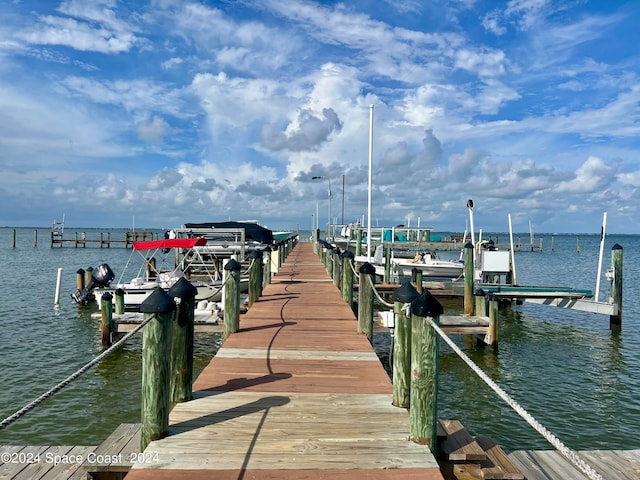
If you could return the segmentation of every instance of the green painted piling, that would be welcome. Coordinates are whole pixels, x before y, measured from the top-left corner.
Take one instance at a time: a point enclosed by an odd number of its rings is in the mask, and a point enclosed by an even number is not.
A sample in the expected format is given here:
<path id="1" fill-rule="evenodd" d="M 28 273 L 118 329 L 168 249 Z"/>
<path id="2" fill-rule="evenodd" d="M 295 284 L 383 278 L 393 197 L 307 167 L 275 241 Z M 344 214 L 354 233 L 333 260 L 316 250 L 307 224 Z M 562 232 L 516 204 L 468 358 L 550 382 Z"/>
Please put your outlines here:
<path id="1" fill-rule="evenodd" d="M 342 262 L 341 273 L 342 273 L 341 286 L 341 295 L 343 300 L 353 309 L 353 301 L 354 279 L 353 265 L 354 255 L 351 251 L 346 250 L 341 253 Z"/>
<path id="2" fill-rule="evenodd" d="M 474 275 L 474 246 L 469 242 L 464 247 L 463 259 L 464 263 L 464 315 L 473 315 L 474 304 L 473 297 Z"/>
<path id="3" fill-rule="evenodd" d="M 333 250 L 332 261 L 333 283 L 336 287 L 340 288 L 341 276 L 342 275 L 341 268 L 342 264 L 341 257 L 341 252 L 339 248 Z"/>
<path id="4" fill-rule="evenodd" d="M 394 302 L 394 316 L 395 320 L 393 342 L 392 372 L 393 392 L 392 404 L 398 407 L 409 408 L 410 404 L 411 372 L 411 317 L 406 308 L 414 300 L 419 297 L 419 293 L 411 283 L 406 281 L 391 295 Z"/>
<path id="5" fill-rule="evenodd" d="M 125 293 L 123 289 L 122 288 L 118 288 L 115 292 L 115 313 L 118 314 L 124 314 L 125 312 L 125 301 L 124 297 Z"/>
<path id="6" fill-rule="evenodd" d="M 262 259 L 263 255 L 261 251 L 253 250 L 248 256 L 252 259 L 251 268 L 249 274 L 249 293 L 248 304 L 250 308 L 260 297 L 262 290 L 262 281 L 263 277 L 262 266 Z"/>
<path id="7" fill-rule="evenodd" d="M 439 324 L 439 319 L 443 311 L 441 304 L 425 289 L 423 293 L 411 303 L 411 378 L 410 401 L 410 440 L 416 443 L 429 446 L 432 452 L 437 453 L 437 404 L 439 336 L 427 321 L 427 317 L 431 318 L 435 324 Z"/>
<path id="8" fill-rule="evenodd" d="M 369 263 L 365 262 L 360 266 L 359 271 L 358 309 L 358 333 L 365 334 L 371 342 L 373 331 L 373 310 L 374 300 L 373 285 L 375 278 L 375 268 Z"/>
<path id="9" fill-rule="evenodd" d="M 232 258 L 226 264 L 224 268 L 225 275 L 224 292 L 224 321 L 223 338 L 226 339 L 233 333 L 237 332 L 239 328 L 240 302 L 240 275 L 241 265 Z"/>
<path id="10" fill-rule="evenodd" d="M 171 347 L 172 323 L 176 306 L 174 301 L 161 287 L 156 287 L 151 294 L 141 303 L 140 310 L 144 315 L 145 320 L 149 319 L 150 315 L 156 315 L 143 329 L 142 374 L 141 417 L 141 432 L 140 447 L 143 452 L 150 442 L 166 437 L 169 433 L 169 413 L 170 409 L 171 361 L 170 355 Z"/>
<path id="11" fill-rule="evenodd" d="M 616 243 L 612 248 L 611 257 L 611 268 L 613 273 L 613 277 L 611 285 L 611 294 L 612 300 L 617 306 L 617 315 L 610 315 L 610 330 L 620 330 L 622 325 L 622 312 L 623 272 L 623 247 Z"/>
<path id="12" fill-rule="evenodd" d="M 489 315 L 489 324 L 488 331 L 485 337 L 484 343 L 495 348 L 496 350 L 498 343 L 498 319 L 499 303 L 497 298 L 494 294 L 489 297 L 488 307 Z"/>
<path id="13" fill-rule="evenodd" d="M 191 400 L 192 396 L 193 363 L 194 343 L 194 320 L 195 298 L 198 289 L 182 276 L 169 290 L 167 294 L 175 299 L 177 307 L 175 319 L 172 323 L 171 348 L 171 372 L 170 403 L 174 404 Z"/>
<path id="14" fill-rule="evenodd" d="M 357 256 L 361 256 L 362 254 L 362 241 L 363 233 L 361 228 L 357 228 L 356 241 L 356 251 L 355 255 Z"/>
<path id="15" fill-rule="evenodd" d="M 101 343 L 103 347 L 109 347 L 112 343 L 112 335 L 114 328 L 112 315 L 113 313 L 112 302 L 113 296 L 108 292 L 101 296 Z"/>

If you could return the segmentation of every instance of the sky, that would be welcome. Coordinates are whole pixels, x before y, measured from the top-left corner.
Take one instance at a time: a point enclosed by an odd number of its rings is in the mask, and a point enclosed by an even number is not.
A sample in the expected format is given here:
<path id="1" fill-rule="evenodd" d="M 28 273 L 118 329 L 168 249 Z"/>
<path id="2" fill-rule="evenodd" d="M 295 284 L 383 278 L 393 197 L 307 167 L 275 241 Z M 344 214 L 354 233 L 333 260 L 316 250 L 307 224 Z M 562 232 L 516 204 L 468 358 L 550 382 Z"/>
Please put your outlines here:
<path id="1" fill-rule="evenodd" d="M 330 215 L 336 224 L 372 219 L 372 226 L 430 226 L 436 231 L 463 232 L 469 223 L 468 199 L 473 199 L 475 230 L 506 232 L 510 214 L 514 231 L 556 233 L 599 233 L 606 212 L 608 233 L 640 233 L 640 2 L 599 0 L 438 0 L 353 0 L 344 2 L 287 0 L 184 1 L 178 0 L 5 0 L 0 5 L 0 226 L 47 226 L 64 216 L 66 227 L 173 228 L 189 222 L 257 220 L 273 230 L 324 228 Z"/>

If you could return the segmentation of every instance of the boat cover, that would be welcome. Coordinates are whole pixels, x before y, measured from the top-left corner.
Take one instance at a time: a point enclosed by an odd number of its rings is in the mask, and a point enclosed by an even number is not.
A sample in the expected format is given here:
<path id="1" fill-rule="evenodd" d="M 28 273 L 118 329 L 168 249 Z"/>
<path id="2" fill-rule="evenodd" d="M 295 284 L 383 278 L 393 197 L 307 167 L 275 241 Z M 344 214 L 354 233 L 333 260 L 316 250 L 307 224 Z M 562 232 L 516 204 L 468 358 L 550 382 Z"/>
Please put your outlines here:
<path id="1" fill-rule="evenodd" d="M 182 248 L 192 248 L 196 246 L 203 246 L 207 244 L 207 239 L 203 237 L 197 237 L 193 238 L 185 238 L 165 239 L 146 241 L 132 241 L 133 248 L 138 251 L 144 250 L 159 249 Z"/>
<path id="2" fill-rule="evenodd" d="M 253 223 L 237 222 L 229 221 L 227 222 L 216 222 L 194 223 L 187 223 L 184 225 L 186 229 L 193 228 L 223 228 L 227 229 L 234 228 L 241 228 L 245 229 L 245 240 L 253 240 L 265 244 L 270 244 L 274 242 L 274 239 L 272 231 L 260 225 Z"/>

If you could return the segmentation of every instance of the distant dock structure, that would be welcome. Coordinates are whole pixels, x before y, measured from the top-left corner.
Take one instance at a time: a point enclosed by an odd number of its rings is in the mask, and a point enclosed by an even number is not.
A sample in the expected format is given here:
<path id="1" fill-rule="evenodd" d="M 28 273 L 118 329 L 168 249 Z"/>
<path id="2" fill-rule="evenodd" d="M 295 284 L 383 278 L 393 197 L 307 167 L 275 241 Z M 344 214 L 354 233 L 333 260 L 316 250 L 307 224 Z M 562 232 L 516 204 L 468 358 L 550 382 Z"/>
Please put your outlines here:
<path id="1" fill-rule="evenodd" d="M 57 246 L 62 247 L 66 245 L 70 245 L 76 248 L 86 248 L 87 245 L 95 245 L 101 248 L 110 248 L 112 244 L 117 246 L 122 245 L 126 248 L 132 248 L 132 242 L 139 241 L 153 240 L 158 235 L 148 231 L 129 231 L 125 232 L 124 239 L 111 239 L 111 232 L 100 232 L 98 237 L 90 237 L 83 231 L 81 232 L 75 231 L 72 238 L 65 238 L 64 233 L 64 222 L 57 222 L 54 220 L 52 224 L 50 243 L 51 248 Z"/>

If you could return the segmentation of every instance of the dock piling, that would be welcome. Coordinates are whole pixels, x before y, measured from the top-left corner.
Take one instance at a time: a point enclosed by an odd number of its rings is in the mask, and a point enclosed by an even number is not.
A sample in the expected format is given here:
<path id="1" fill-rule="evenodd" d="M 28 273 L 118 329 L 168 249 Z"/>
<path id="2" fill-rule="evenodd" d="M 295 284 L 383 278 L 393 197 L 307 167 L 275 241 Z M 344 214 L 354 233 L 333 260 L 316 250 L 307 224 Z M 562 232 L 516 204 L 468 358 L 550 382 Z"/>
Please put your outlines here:
<path id="1" fill-rule="evenodd" d="M 474 246 L 469 242 L 464 247 L 464 315 L 473 315 L 474 304 L 473 299 L 474 273 Z"/>
<path id="2" fill-rule="evenodd" d="M 145 327 L 143 331 L 142 377 L 141 420 L 141 432 L 140 447 L 143 452 L 151 441 L 166 437 L 169 431 L 170 391 L 171 379 L 170 370 L 171 366 L 170 357 L 172 326 L 172 322 L 176 306 L 175 301 L 160 287 L 156 287 L 150 295 L 141 303 L 140 310 L 147 320 L 151 314 L 156 316 Z"/>
<path id="3" fill-rule="evenodd" d="M 239 328 L 240 300 L 240 275 L 241 265 L 235 260 L 231 258 L 224 267 L 225 276 L 224 287 L 224 329 L 223 338 L 226 339 L 233 333 L 237 332 Z"/>
<path id="4" fill-rule="evenodd" d="M 613 275 L 611 286 L 611 301 L 617 305 L 617 315 L 610 315 L 610 330 L 621 330 L 622 314 L 623 268 L 623 247 L 616 243 L 612 248 L 611 257 L 611 271 Z"/>
<path id="5" fill-rule="evenodd" d="M 410 439 L 417 444 L 427 445 L 435 454 L 437 447 L 437 405 L 439 340 L 438 335 L 425 318 L 430 316 L 435 324 L 439 324 L 439 318 L 443 311 L 442 305 L 426 290 L 411 303 L 412 316 L 411 321 L 411 377 L 410 400 Z"/>
<path id="6" fill-rule="evenodd" d="M 176 314 L 176 321 L 172 322 L 171 373 L 170 403 L 174 404 L 191 400 L 192 394 L 193 361 L 194 345 L 194 319 L 195 297 L 197 290 L 186 278 L 182 277 L 168 290 L 168 294 L 175 299 L 177 307 Z"/>
<path id="7" fill-rule="evenodd" d="M 405 282 L 391 295 L 394 302 L 394 328 L 395 334 L 393 338 L 393 354 L 392 365 L 393 397 L 392 404 L 398 407 L 409 408 L 410 404 L 411 369 L 411 317 L 408 316 L 406 306 L 419 297 L 419 294 L 413 285 L 409 282 Z"/>
<path id="8" fill-rule="evenodd" d="M 113 329 L 113 320 L 112 316 L 113 312 L 112 300 L 113 296 L 108 292 L 101 296 L 101 342 L 103 347 L 107 347 L 111 346 Z"/>
<path id="9" fill-rule="evenodd" d="M 342 271 L 341 286 L 341 295 L 343 300 L 353 309 L 354 274 L 352 266 L 354 254 L 348 250 L 344 250 L 341 254 L 342 262 L 341 273 Z"/>
<path id="10" fill-rule="evenodd" d="M 370 263 L 366 262 L 359 267 L 359 281 L 358 304 L 358 333 L 366 334 L 370 341 L 372 340 L 373 326 L 373 314 L 374 296 L 372 283 L 375 281 L 375 268 Z"/>
<path id="11" fill-rule="evenodd" d="M 261 251 L 254 250 L 249 253 L 248 257 L 252 259 L 251 268 L 249 274 L 249 289 L 248 304 L 250 308 L 261 295 L 263 274 L 262 269 L 262 259 L 263 255 Z"/>

